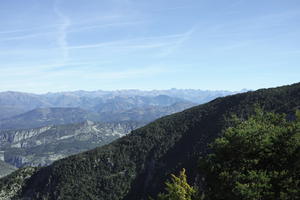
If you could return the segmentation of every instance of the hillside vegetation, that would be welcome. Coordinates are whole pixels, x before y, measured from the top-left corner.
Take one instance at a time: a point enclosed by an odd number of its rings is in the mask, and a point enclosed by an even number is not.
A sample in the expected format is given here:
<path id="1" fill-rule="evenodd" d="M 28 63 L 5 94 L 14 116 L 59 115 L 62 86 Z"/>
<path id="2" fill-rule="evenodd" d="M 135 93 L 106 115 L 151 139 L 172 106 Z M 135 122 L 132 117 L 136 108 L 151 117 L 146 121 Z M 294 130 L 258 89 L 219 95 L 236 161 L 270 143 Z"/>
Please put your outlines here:
<path id="1" fill-rule="evenodd" d="M 105 146 L 60 160 L 47 167 L 38 169 L 26 182 L 16 194 L 16 199 L 24 198 L 35 199 L 73 199 L 122 200 L 148 199 L 149 195 L 154 196 L 164 188 L 164 182 L 170 174 L 185 168 L 189 177 L 189 183 L 198 185 L 203 174 L 199 173 L 199 157 L 204 157 L 210 153 L 209 144 L 222 134 L 222 130 L 228 125 L 225 118 L 234 114 L 239 118 L 245 119 L 254 113 L 254 107 L 258 105 L 266 111 L 273 111 L 277 113 L 286 113 L 288 118 L 294 118 L 293 112 L 300 107 L 300 83 L 294 85 L 270 89 L 264 89 L 253 92 L 249 92 L 217 99 L 209 103 L 189 109 L 180 113 L 164 117 L 142 128 L 135 130 L 130 134 Z M 6 177 L 0 181 L 1 194 L 10 191 L 3 186 L 10 181 L 10 177 Z"/>
<path id="2" fill-rule="evenodd" d="M 234 120 L 233 125 L 225 130 L 223 136 L 215 140 L 212 144 L 212 153 L 207 156 L 201 162 L 200 168 L 206 179 L 202 182 L 206 186 L 204 192 L 206 200 L 215 199 L 226 199 L 237 200 L 241 199 L 254 200 L 260 199 L 267 200 L 279 199 L 283 200 L 292 199 L 300 199 L 300 116 L 298 111 L 297 119 L 288 120 L 285 114 L 264 113 L 263 111 L 257 109 L 257 113 L 245 121 L 237 118 Z"/>
<path id="3" fill-rule="evenodd" d="M 282 199 L 280 200 L 296 199 L 300 199 L 300 112 L 296 111 L 295 119 L 287 119 L 286 114 L 277 114 L 270 112 L 266 113 L 257 107 L 255 115 L 250 116 L 247 120 L 241 119 L 234 116 L 228 120 L 230 126 L 224 130 L 223 136 L 216 138 L 214 142 L 210 145 L 211 149 L 211 153 L 200 159 L 199 166 L 200 174 L 203 176 L 199 184 L 193 186 L 189 185 L 184 169 L 180 172 L 179 176 L 172 174 L 170 180 L 166 181 L 165 191 L 157 196 L 157 200 L 221 200 L 225 199 L 236 200 L 259 200 L 257 199 L 267 200 Z"/>

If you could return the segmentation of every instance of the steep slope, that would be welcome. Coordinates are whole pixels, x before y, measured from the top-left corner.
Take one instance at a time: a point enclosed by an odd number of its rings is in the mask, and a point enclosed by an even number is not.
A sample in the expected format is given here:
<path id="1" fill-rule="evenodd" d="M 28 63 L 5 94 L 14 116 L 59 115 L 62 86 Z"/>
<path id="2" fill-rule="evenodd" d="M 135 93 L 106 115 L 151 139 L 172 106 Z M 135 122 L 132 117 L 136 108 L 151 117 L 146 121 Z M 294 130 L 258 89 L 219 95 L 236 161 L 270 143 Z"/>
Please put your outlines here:
<path id="1" fill-rule="evenodd" d="M 32 166 L 43 166 L 51 164 L 54 161 L 65 157 L 74 154 L 89 150 L 96 147 L 106 144 L 118 138 L 127 134 L 131 131 L 141 126 L 141 124 L 134 122 L 112 123 L 96 123 L 91 121 L 87 121 L 82 123 L 56 126 L 46 126 L 41 128 L 20 130 L 0 131 L 0 149 L 4 154 L 5 161 L 17 167 Z"/>
<path id="2" fill-rule="evenodd" d="M 7 129 L 17 129 L 34 128 L 51 125 L 57 125 L 64 124 L 77 123 L 82 122 L 86 120 L 95 120 L 99 118 L 98 114 L 87 111 L 80 108 L 40 108 L 15 116 L 11 118 L 5 119 L 0 120 L 0 130 Z"/>
<path id="3" fill-rule="evenodd" d="M 16 170 L 17 170 L 17 168 L 1 160 L 0 161 L 0 178 L 9 174 Z"/>
<path id="4" fill-rule="evenodd" d="M 197 164 L 199 156 L 206 154 L 208 150 L 207 144 L 213 141 L 221 132 L 225 125 L 224 116 L 234 113 L 244 117 L 253 112 L 253 106 L 258 104 L 268 111 L 291 113 L 300 106 L 300 84 L 270 89 L 265 89 L 217 99 L 209 103 L 169 116 L 160 119 L 144 127 L 134 131 L 130 134 L 106 146 L 60 160 L 47 167 L 40 169 L 31 176 L 20 190 L 14 193 L 16 197 L 20 197 L 32 199 L 69 199 L 132 200 L 147 199 L 148 195 L 157 194 L 168 174 L 178 171 L 183 167 L 187 168 L 187 173 L 197 180 L 198 174 Z M 7 184 L 13 179 L 9 177 L 0 180 L 0 191 L 1 195 L 10 194 Z"/>

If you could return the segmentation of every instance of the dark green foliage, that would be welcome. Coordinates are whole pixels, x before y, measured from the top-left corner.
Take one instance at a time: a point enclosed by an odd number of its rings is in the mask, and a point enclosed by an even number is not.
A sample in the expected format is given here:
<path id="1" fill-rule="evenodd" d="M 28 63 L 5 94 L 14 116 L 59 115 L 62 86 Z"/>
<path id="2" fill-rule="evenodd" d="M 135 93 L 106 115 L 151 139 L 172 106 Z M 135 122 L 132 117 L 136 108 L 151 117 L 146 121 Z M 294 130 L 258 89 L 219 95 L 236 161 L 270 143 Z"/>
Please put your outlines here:
<path id="1" fill-rule="evenodd" d="M 164 182 L 169 174 L 177 172 L 184 167 L 191 178 L 190 183 L 198 183 L 201 178 L 198 168 L 198 157 L 206 155 L 209 151 L 208 144 L 214 141 L 222 132 L 226 125 L 224 117 L 235 113 L 240 118 L 245 118 L 254 113 L 253 107 L 256 103 L 265 110 L 291 114 L 300 106 L 300 83 L 295 85 L 241 94 L 217 99 L 209 103 L 169 116 L 160 119 L 144 127 L 134 131 L 130 134 L 106 146 L 60 160 L 48 167 L 42 168 L 29 179 L 20 196 L 32 199 L 69 199 L 84 200 L 88 199 L 107 200 L 137 200 L 146 199 L 150 196 L 156 196 L 164 187 Z"/>
<path id="2" fill-rule="evenodd" d="M 206 159 L 202 160 L 201 165 L 202 173 L 206 175 L 205 183 L 206 187 L 205 191 L 206 195 L 206 199 L 213 199 L 220 200 L 224 199 L 238 200 L 242 199 L 247 200 L 255 200 L 259 199 L 268 200 L 279 199 L 283 200 L 292 199 L 300 199 L 300 119 L 293 121 L 288 121 L 285 114 L 265 113 L 258 109 L 255 114 L 245 121 L 235 119 L 235 123 L 234 127 L 230 127 L 225 130 L 223 137 L 217 138 L 211 145 L 213 153 L 209 154 Z"/>
<path id="3" fill-rule="evenodd" d="M 20 169 L 2 178 L 0 182 L 0 199 L 19 199 L 18 196 L 20 195 L 21 189 L 24 185 L 25 186 L 27 181 L 30 176 L 34 174 L 37 170 L 37 168 L 28 167 L 26 168 Z"/>

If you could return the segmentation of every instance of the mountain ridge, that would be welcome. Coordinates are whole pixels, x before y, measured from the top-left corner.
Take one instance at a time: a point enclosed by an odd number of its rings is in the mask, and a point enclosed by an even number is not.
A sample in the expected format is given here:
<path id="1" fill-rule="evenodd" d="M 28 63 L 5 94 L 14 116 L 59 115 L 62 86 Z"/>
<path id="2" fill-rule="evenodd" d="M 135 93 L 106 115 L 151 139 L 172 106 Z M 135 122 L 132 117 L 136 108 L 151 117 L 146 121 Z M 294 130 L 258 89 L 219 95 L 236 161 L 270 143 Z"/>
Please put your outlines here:
<path id="1" fill-rule="evenodd" d="M 109 122 L 116 121 L 137 120 L 149 122 L 166 115 L 181 111 L 185 109 L 208 101 L 220 96 L 225 96 L 236 92 L 224 91 L 184 90 L 176 89 L 169 90 L 160 90 L 144 91 L 140 90 L 94 91 L 80 91 L 55 93 L 37 94 L 11 91 L 7 92 L 0 92 L 0 129 L 10 129 L 33 128 L 54 124 L 63 124 L 79 122 L 86 120 Z M 49 113 L 48 109 L 52 110 L 46 119 L 44 113 Z M 68 111 L 68 109 L 74 109 L 73 113 Z M 54 112 L 60 107 L 60 112 Z M 148 111 L 149 115 L 146 114 Z"/>
<path id="2" fill-rule="evenodd" d="M 137 121 L 145 124 L 154 120 L 160 117 L 178 112 L 190 107 L 198 105 L 193 103 L 183 101 L 179 101 L 167 106 L 155 105 L 141 106 L 133 108 L 126 109 L 109 107 L 103 108 L 102 112 L 97 112 L 85 110 L 81 108 L 75 107 L 61 107 L 39 108 L 8 118 L 0 119 L 0 130 L 14 130 L 30 128 L 37 128 L 45 126 L 54 125 L 60 125 L 74 123 L 79 123 L 84 121 L 89 120 L 97 122 L 114 122 Z"/>
<path id="3" fill-rule="evenodd" d="M 178 172 L 182 167 L 186 168 L 192 182 L 196 182 L 200 175 L 197 169 L 198 160 L 201 155 L 205 155 L 208 151 L 207 145 L 220 135 L 225 125 L 224 117 L 233 114 L 246 118 L 254 111 L 253 107 L 258 105 L 267 111 L 283 112 L 289 114 L 294 112 L 300 106 L 300 83 L 269 89 L 264 89 L 226 97 L 218 98 L 208 103 L 188 109 L 179 113 L 163 117 L 148 125 L 134 131 L 130 134 L 109 144 L 102 147 L 57 161 L 48 167 L 40 169 L 30 177 L 24 187 L 20 190 L 19 197 L 35 199 L 87 199 L 103 199 L 120 200 L 147 199 L 149 195 L 156 195 L 163 187 L 163 183 L 170 173 Z M 17 173 L 1 181 L 3 192 L 7 191 L 2 184 L 6 181 L 13 180 Z"/>

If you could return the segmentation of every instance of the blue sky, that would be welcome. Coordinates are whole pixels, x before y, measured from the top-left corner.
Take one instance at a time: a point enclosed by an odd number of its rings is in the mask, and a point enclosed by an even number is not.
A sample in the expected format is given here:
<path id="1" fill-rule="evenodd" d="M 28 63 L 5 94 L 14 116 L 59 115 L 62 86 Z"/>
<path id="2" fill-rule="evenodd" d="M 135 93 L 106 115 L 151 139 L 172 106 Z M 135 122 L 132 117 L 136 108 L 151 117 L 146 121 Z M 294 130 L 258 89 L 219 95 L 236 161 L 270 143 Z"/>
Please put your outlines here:
<path id="1" fill-rule="evenodd" d="M 0 91 L 10 90 L 39 93 L 61 91 L 80 90 L 151 89 L 186 88 L 220 90 L 239 90 L 243 88 L 256 89 L 300 82 L 300 0 L 154 0 L 10 0 L 0 0 Z"/>

